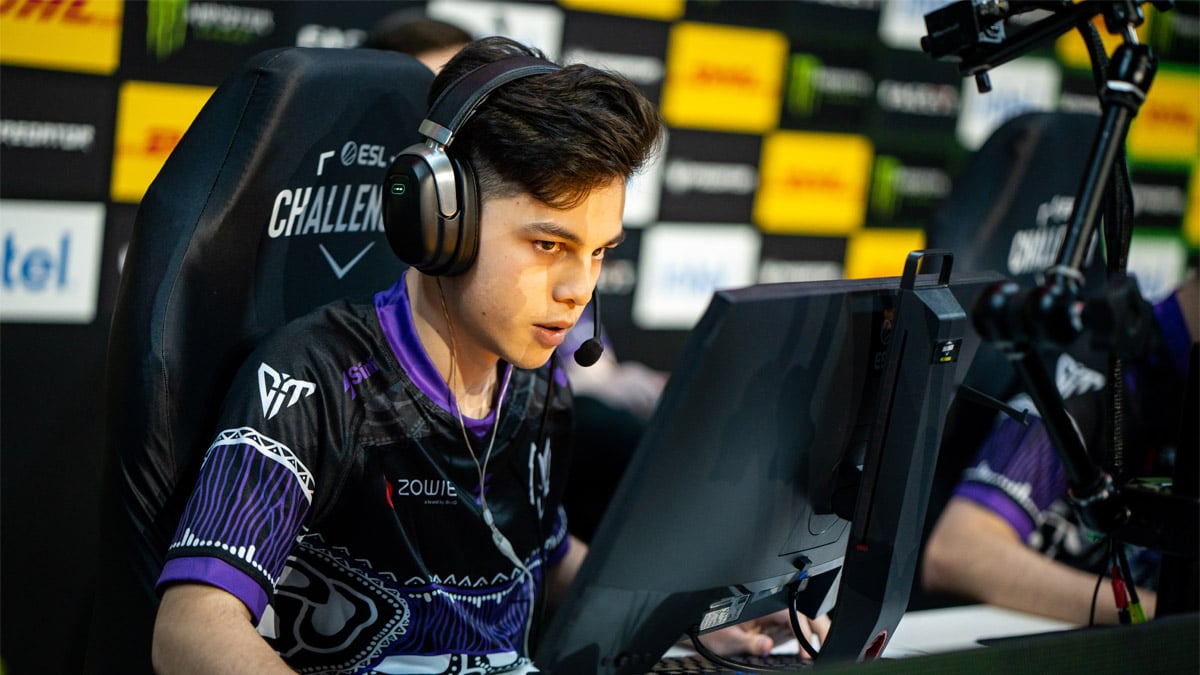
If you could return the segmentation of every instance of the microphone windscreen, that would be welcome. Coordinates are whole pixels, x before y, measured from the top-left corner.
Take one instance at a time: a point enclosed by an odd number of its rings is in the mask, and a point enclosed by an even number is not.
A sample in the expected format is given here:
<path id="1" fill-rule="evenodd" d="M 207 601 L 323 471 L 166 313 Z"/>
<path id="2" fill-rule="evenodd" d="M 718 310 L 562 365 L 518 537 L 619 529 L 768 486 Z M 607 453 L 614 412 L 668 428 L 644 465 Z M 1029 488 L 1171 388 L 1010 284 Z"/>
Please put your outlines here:
<path id="1" fill-rule="evenodd" d="M 581 344 L 574 354 L 574 358 L 577 364 L 584 367 L 589 367 L 598 361 L 603 352 L 603 346 L 599 340 L 595 338 L 590 338 Z"/>

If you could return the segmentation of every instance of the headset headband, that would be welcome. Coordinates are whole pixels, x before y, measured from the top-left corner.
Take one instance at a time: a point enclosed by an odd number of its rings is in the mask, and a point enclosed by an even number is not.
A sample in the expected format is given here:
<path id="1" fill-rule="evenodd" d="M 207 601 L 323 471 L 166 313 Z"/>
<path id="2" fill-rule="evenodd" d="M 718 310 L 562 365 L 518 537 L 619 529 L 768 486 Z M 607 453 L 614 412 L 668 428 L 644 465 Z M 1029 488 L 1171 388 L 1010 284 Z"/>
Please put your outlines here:
<path id="1" fill-rule="evenodd" d="M 490 93 L 500 86 L 514 80 L 533 75 L 550 73 L 560 70 L 560 66 L 539 58 L 524 55 L 510 57 L 480 66 L 450 84 L 433 103 L 427 116 L 419 126 L 419 132 L 442 147 L 448 146 L 462 125 Z"/>

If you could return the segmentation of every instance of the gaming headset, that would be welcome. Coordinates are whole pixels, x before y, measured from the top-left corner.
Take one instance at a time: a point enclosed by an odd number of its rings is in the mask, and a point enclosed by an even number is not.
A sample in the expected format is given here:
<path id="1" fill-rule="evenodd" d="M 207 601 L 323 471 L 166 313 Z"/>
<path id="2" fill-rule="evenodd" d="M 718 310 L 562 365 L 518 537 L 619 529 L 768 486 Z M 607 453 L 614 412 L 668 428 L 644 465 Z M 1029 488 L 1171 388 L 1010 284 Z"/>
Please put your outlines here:
<path id="1" fill-rule="evenodd" d="M 400 152 L 390 164 L 384 184 L 382 214 L 386 236 L 395 254 L 406 263 L 426 274 L 450 276 L 464 273 L 476 259 L 479 243 L 480 198 L 474 172 L 467 161 L 449 156 L 446 150 L 462 126 L 492 91 L 513 80 L 559 70 L 560 66 L 539 58 L 521 55 L 510 57 L 475 68 L 446 87 L 433 103 L 418 131 L 428 139 Z"/>

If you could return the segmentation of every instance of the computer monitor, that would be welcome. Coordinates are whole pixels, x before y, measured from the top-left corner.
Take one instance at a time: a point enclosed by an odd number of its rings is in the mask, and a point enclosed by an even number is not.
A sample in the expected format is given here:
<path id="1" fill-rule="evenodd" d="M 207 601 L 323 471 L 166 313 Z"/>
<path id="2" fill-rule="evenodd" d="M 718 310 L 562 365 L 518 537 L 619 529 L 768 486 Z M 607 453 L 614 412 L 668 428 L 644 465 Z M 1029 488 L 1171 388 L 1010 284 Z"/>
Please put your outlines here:
<path id="1" fill-rule="evenodd" d="M 774 284 L 717 292 L 692 335 L 593 540 L 583 567 L 534 651 L 538 669 L 550 674 L 646 673 L 683 634 L 713 630 L 790 606 L 795 591 L 800 609 L 813 616 L 831 609 L 839 586 L 857 617 L 844 623 L 836 616 L 820 658 L 859 658 L 896 625 L 907 601 L 944 414 L 974 346 L 963 309 L 997 275 L 975 275 L 949 282 L 949 254 L 935 280 L 916 273 L 919 251 L 902 278 Z"/>

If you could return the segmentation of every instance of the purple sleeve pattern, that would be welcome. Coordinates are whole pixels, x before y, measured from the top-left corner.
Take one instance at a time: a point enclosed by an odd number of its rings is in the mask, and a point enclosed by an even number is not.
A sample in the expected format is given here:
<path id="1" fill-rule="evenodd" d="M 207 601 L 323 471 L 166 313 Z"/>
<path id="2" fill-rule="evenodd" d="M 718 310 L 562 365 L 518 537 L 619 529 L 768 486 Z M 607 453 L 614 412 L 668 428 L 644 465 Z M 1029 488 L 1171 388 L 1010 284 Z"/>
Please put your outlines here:
<path id="1" fill-rule="evenodd" d="M 1024 541 L 1040 525 L 1041 513 L 1066 494 L 1067 485 L 1064 470 L 1049 440 L 1041 419 L 1030 415 L 1027 427 L 1005 416 L 985 442 L 971 466 L 964 472 L 963 479 L 955 491 L 955 496 L 966 498 L 994 512 L 1009 523 Z"/>
<path id="2" fill-rule="evenodd" d="M 222 559 L 257 581 L 266 594 L 276 584 L 310 505 L 313 486 L 312 477 L 302 463 L 284 446 L 248 428 L 223 431 L 206 456 L 196 487 L 187 506 L 168 552 L 168 558 L 203 557 Z M 174 567 L 172 581 L 190 580 L 219 585 L 218 579 L 208 576 L 177 577 L 184 569 Z M 212 572 L 215 568 L 194 565 L 188 569 L 197 574 Z M 241 597 L 253 611 L 252 598 Z"/>

